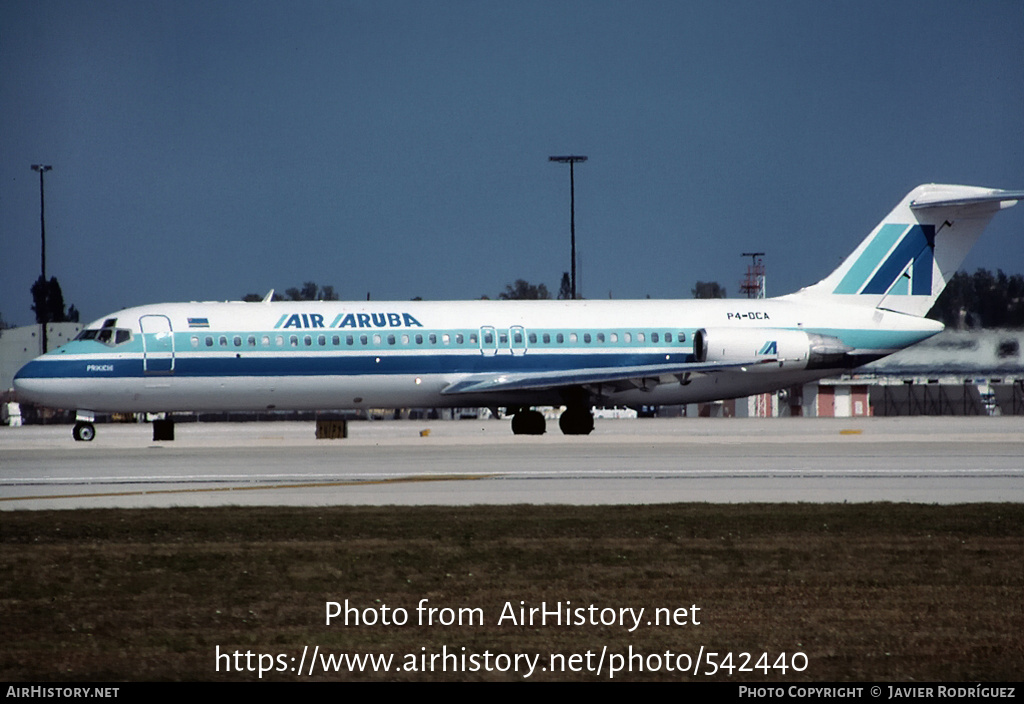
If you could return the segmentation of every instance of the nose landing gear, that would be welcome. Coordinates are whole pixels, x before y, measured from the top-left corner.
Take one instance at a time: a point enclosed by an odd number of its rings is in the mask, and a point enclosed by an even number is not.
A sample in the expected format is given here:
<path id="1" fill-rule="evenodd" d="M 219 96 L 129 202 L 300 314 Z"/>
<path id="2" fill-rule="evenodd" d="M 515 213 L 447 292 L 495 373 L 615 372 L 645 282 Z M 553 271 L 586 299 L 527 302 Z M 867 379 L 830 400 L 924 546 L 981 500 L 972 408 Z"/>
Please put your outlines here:
<path id="1" fill-rule="evenodd" d="M 92 422 L 88 422 L 80 421 L 75 424 L 73 431 L 73 438 L 77 441 L 91 442 L 95 437 L 95 428 Z"/>

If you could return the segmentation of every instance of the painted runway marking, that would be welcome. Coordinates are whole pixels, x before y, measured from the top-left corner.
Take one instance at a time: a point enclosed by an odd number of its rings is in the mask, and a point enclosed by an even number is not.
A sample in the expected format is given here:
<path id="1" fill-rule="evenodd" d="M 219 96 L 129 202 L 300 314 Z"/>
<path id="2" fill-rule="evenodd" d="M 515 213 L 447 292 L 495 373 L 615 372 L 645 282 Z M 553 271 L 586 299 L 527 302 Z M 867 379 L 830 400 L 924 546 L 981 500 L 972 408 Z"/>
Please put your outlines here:
<path id="1" fill-rule="evenodd" d="M 304 483 L 251 486 L 213 487 L 178 489 L 129 491 L 41 495 L 16 497 L 0 497 L 0 502 L 8 502 L 34 500 L 68 499 L 182 494 L 288 489 L 298 489 L 414 483 L 419 482 L 429 482 L 479 480 L 498 477 L 499 475 L 480 474 L 482 475 L 439 475 L 369 480 Z"/>

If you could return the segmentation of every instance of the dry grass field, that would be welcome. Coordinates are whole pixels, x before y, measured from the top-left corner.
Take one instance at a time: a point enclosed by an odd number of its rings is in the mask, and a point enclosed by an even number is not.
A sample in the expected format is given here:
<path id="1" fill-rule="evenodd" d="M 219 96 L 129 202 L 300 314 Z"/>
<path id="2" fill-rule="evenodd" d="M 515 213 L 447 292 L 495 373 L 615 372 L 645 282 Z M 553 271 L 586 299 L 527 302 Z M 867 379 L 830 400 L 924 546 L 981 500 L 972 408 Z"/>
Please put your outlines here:
<path id="1" fill-rule="evenodd" d="M 515 680 L 608 680 L 617 661 L 616 680 L 822 681 L 831 680 L 1017 680 L 1024 671 L 1024 506 L 1015 503 L 932 506 L 897 504 L 677 505 L 600 507 L 550 506 L 269 508 L 5 512 L 0 519 L 0 678 L 6 681 Z M 322 668 L 325 658 L 344 654 L 393 655 L 388 672 Z M 519 623 L 519 607 L 541 607 L 580 608 L 571 622 Z M 327 602 L 346 602 L 377 624 L 324 623 Z M 438 612 L 416 611 L 422 600 Z"/>

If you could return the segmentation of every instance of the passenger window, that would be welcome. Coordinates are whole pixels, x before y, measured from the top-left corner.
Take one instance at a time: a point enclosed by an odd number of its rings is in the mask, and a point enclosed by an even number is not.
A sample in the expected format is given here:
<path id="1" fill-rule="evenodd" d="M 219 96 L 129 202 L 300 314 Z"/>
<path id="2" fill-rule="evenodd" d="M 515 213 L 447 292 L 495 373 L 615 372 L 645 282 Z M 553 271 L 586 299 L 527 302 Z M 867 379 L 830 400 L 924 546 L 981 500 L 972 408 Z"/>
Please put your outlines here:
<path id="1" fill-rule="evenodd" d="M 450 335 L 448 334 L 443 334 L 442 337 L 442 343 L 447 346 L 450 342 Z M 461 339 L 459 341 L 461 344 Z M 458 336 L 456 337 L 460 337 L 462 336 Z"/>
<path id="2" fill-rule="evenodd" d="M 612 332 L 614 333 L 610 333 L 610 342 L 615 343 L 619 342 L 618 341 L 618 333 Z"/>
<path id="3" fill-rule="evenodd" d="M 360 338 L 360 344 L 364 346 L 368 344 L 368 339 L 367 335 L 361 335 Z"/>
<path id="4" fill-rule="evenodd" d="M 304 338 L 304 345 L 308 347 L 312 345 L 312 337 L 309 335 L 305 335 Z"/>
<path id="5" fill-rule="evenodd" d="M 381 345 L 382 338 L 380 334 L 374 334 L 372 340 L 373 338 L 373 344 L 377 346 Z"/>
<path id="6" fill-rule="evenodd" d="M 652 343 L 658 343 L 659 341 L 659 333 L 655 332 L 651 334 L 651 339 Z"/>
<path id="7" fill-rule="evenodd" d="M 266 347 L 270 347 L 270 337 L 269 335 L 265 335 L 263 336 L 262 337 L 262 345 Z"/>
<path id="8" fill-rule="evenodd" d="M 640 331 L 637 335 L 637 341 L 640 342 L 645 342 L 645 333 L 641 332 Z"/>
<path id="9" fill-rule="evenodd" d="M 528 336 L 528 342 L 531 344 L 536 344 L 538 340 L 536 333 L 529 333 Z"/>
<path id="10" fill-rule="evenodd" d="M 198 336 L 193 335 L 191 338 L 191 344 L 193 348 L 197 348 L 199 345 L 199 340 Z"/>
<path id="11" fill-rule="evenodd" d="M 418 345 L 422 345 L 423 343 L 423 335 L 418 333 L 415 337 L 416 344 Z"/>
<path id="12" fill-rule="evenodd" d="M 437 335 L 433 333 L 431 333 L 428 337 L 429 342 L 432 346 L 437 344 Z M 447 344 L 447 339 L 446 342 Z"/>
<path id="13" fill-rule="evenodd" d="M 557 333 L 556 336 L 556 341 L 559 345 L 564 343 L 564 337 L 563 333 Z"/>
<path id="14" fill-rule="evenodd" d="M 284 344 L 284 338 L 282 335 L 278 335 L 277 337 L 276 335 L 276 345 L 279 346 L 283 346 Z"/>
<path id="15" fill-rule="evenodd" d="M 214 340 L 212 336 L 207 336 L 205 339 L 205 343 L 207 347 L 213 347 L 214 343 Z"/>
<path id="16" fill-rule="evenodd" d="M 583 338 L 585 343 L 589 344 L 591 341 L 591 337 L 590 333 L 584 333 L 584 337 Z"/>
<path id="17" fill-rule="evenodd" d="M 678 341 L 679 343 L 683 343 L 686 341 L 686 337 L 685 333 L 681 332 L 680 332 L 678 336 Z"/>
<path id="18" fill-rule="evenodd" d="M 242 344 L 242 340 L 241 336 L 234 336 L 233 341 L 234 346 L 239 348 Z"/>
<path id="19" fill-rule="evenodd" d="M 346 343 L 349 347 L 354 345 L 354 336 L 352 335 L 347 335 L 346 338 Z"/>
<path id="20" fill-rule="evenodd" d="M 665 332 L 665 339 L 666 343 L 671 343 L 672 341 L 672 337 L 673 337 L 671 332 L 667 332 L 666 334 Z"/>
<path id="21" fill-rule="evenodd" d="M 599 343 L 604 343 L 605 341 L 605 337 L 604 333 L 597 333 L 596 337 L 596 341 Z"/>
<path id="22" fill-rule="evenodd" d="M 410 340 L 409 335 L 404 333 L 401 337 L 401 341 L 403 345 L 408 345 Z"/>
<path id="23" fill-rule="evenodd" d="M 332 337 L 332 345 L 336 347 L 340 345 L 340 336 L 336 335 Z"/>
<path id="24" fill-rule="evenodd" d="M 499 340 L 500 344 L 504 346 L 508 344 L 508 334 L 503 332 L 499 334 Z"/>
<path id="25" fill-rule="evenodd" d="M 544 344 L 550 344 L 551 340 L 550 335 L 549 333 L 544 333 L 542 339 Z"/>
<path id="26" fill-rule="evenodd" d="M 571 343 L 575 343 L 578 341 L 578 337 L 576 333 L 571 333 L 569 337 L 569 339 Z"/>
<path id="27" fill-rule="evenodd" d="M 318 338 L 318 345 L 321 346 L 326 346 L 326 336 L 324 335 L 319 335 Z"/>
<path id="28" fill-rule="evenodd" d="M 290 346 L 294 347 L 298 347 L 298 338 L 296 335 L 292 335 L 289 340 L 290 344 Z"/>
<path id="29" fill-rule="evenodd" d="M 224 347 L 228 346 L 228 341 L 226 336 L 221 336 L 219 341 L 220 347 Z"/>
<path id="30" fill-rule="evenodd" d="M 477 334 L 472 332 L 469 336 L 469 340 L 470 344 L 474 345 L 478 343 Z"/>
<path id="31" fill-rule="evenodd" d="M 624 341 L 628 343 L 632 341 L 632 337 L 630 332 L 625 332 L 624 335 Z"/>
<path id="32" fill-rule="evenodd" d="M 483 340 L 485 344 L 489 345 L 493 344 L 493 335 L 490 331 L 486 331 L 488 332 L 483 333 Z"/>

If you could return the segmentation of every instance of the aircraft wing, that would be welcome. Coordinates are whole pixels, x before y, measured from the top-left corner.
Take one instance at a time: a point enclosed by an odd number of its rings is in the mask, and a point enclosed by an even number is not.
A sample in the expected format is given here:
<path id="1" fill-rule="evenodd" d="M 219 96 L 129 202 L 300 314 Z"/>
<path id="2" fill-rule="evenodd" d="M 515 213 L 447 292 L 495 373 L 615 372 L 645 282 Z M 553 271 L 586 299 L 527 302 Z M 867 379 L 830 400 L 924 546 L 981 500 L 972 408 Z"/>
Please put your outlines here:
<path id="1" fill-rule="evenodd" d="M 441 393 L 446 395 L 510 391 L 535 390 L 602 384 L 626 387 L 644 388 L 659 384 L 661 376 L 675 376 L 681 378 L 686 374 L 720 372 L 778 361 L 774 358 L 736 362 L 674 363 L 623 367 L 562 370 L 547 372 L 500 372 L 472 374 L 444 388 Z"/>

